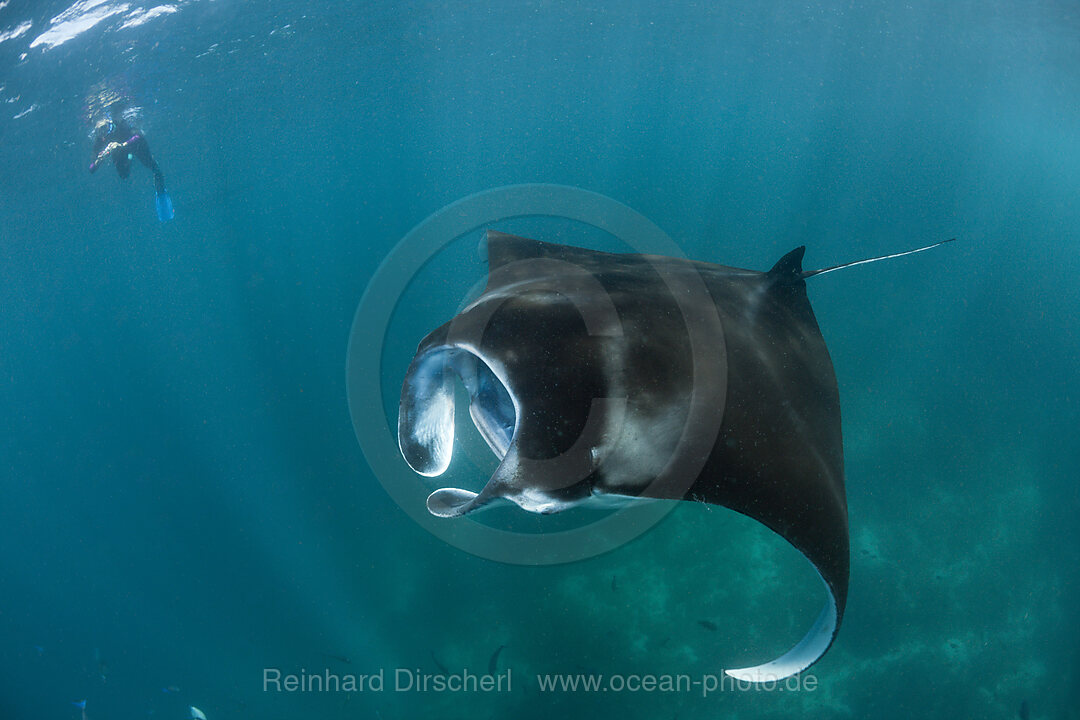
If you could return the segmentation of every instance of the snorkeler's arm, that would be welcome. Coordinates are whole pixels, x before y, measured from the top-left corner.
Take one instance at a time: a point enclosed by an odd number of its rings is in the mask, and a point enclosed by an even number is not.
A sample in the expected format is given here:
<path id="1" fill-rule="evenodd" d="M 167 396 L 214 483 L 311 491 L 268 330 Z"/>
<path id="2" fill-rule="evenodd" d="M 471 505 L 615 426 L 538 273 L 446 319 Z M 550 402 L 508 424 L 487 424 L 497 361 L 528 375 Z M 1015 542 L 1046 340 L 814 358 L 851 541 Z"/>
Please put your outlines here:
<path id="1" fill-rule="evenodd" d="M 98 153 L 94 160 L 91 164 L 89 169 L 91 173 L 94 173 L 99 165 L 110 156 L 112 152 L 125 147 L 126 143 L 114 142 L 109 143 L 102 149 Z"/>

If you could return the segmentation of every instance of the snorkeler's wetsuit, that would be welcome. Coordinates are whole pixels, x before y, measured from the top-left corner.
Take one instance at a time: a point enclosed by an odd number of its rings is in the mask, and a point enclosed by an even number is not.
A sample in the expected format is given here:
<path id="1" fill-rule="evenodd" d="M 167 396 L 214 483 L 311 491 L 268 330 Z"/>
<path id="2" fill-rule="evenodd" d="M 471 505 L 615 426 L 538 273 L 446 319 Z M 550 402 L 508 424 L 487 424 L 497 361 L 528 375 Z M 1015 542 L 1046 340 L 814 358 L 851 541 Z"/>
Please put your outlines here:
<path id="1" fill-rule="evenodd" d="M 111 156 L 114 165 L 120 177 L 125 178 L 129 176 L 132 157 L 136 158 L 153 172 L 156 193 L 161 194 L 165 192 L 165 184 L 163 174 L 151 154 L 148 143 L 142 133 L 133 130 L 124 119 L 103 125 L 95 137 L 93 149 L 95 157 L 89 168 L 92 174 L 104 159 Z"/>

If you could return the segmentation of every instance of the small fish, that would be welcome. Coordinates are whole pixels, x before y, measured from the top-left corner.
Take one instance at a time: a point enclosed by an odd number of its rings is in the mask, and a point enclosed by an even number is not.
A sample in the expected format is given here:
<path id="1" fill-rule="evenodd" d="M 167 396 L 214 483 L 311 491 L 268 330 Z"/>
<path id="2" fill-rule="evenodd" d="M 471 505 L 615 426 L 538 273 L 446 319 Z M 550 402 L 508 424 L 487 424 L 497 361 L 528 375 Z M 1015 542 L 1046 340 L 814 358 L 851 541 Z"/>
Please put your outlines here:
<path id="1" fill-rule="evenodd" d="M 38 645 L 34 645 L 33 647 L 38 657 L 39 657 L 43 656 L 45 651 L 43 647 Z"/>
<path id="2" fill-rule="evenodd" d="M 206 716 L 201 710 L 194 706 L 190 706 L 190 712 L 192 720 L 207 720 Z"/>
<path id="3" fill-rule="evenodd" d="M 173 685 L 162 687 L 162 693 L 179 693 L 181 689 L 177 686 Z"/>
<path id="4" fill-rule="evenodd" d="M 1020 705 L 1019 712 L 1019 716 L 1020 720 L 1030 720 L 1030 708 L 1027 699 L 1023 699 Z"/>
<path id="5" fill-rule="evenodd" d="M 72 701 L 71 704 L 76 707 L 82 710 L 85 710 L 86 704 L 87 701 L 85 699 L 80 701 Z"/>
<path id="6" fill-rule="evenodd" d="M 323 657 L 345 664 L 352 664 L 351 660 L 346 656 L 330 654 L 326 653 L 321 653 Z"/>
<path id="7" fill-rule="evenodd" d="M 611 578 L 611 588 L 612 592 L 617 591 L 617 587 L 616 576 L 613 575 Z"/>
<path id="8" fill-rule="evenodd" d="M 492 655 L 489 661 L 488 668 L 489 674 L 492 675 L 496 674 L 498 659 L 502 651 L 507 645 L 500 645 Z"/>
<path id="9" fill-rule="evenodd" d="M 718 630 L 718 626 L 714 623 L 710 621 L 706 620 L 698 620 L 698 624 L 710 632 L 714 632 Z"/>

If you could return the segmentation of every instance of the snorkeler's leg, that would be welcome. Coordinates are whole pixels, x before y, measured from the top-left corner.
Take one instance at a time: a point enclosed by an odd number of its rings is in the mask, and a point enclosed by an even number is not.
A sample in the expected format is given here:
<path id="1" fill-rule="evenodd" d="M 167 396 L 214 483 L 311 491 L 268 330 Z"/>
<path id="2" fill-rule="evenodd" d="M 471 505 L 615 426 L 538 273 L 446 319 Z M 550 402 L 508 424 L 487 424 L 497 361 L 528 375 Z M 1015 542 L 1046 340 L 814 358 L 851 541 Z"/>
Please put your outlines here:
<path id="1" fill-rule="evenodd" d="M 155 162 L 152 168 L 154 180 L 155 190 L 156 193 L 160 194 L 166 192 L 164 176 Z"/>
<path id="2" fill-rule="evenodd" d="M 152 171 L 154 178 L 155 190 L 158 194 L 165 192 L 164 178 L 159 166 L 150 153 L 149 146 L 144 136 L 136 134 L 128 142 L 129 153 L 130 152 Z"/>
<path id="3" fill-rule="evenodd" d="M 131 163 L 127 153 L 122 150 L 110 153 L 119 176 L 126 179 L 130 173 Z"/>
<path id="4" fill-rule="evenodd" d="M 159 220 L 163 223 L 174 218 L 174 212 L 171 199 L 166 189 L 163 173 L 151 154 L 148 143 L 141 134 L 136 134 L 128 141 L 127 145 L 129 152 L 140 160 L 153 173 L 155 190 L 155 206 Z"/>
<path id="5" fill-rule="evenodd" d="M 128 153 L 140 160 L 140 162 L 153 171 L 156 165 L 151 154 L 148 143 L 142 134 L 134 134 L 125 144 Z"/>

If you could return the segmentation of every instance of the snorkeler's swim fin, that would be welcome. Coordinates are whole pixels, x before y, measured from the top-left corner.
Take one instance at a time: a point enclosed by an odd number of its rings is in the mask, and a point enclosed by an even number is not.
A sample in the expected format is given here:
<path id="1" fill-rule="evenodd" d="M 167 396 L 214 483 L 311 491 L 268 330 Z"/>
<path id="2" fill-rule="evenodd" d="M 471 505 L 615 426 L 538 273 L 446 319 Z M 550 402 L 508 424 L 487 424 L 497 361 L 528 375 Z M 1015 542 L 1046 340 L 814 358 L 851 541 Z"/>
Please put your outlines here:
<path id="1" fill-rule="evenodd" d="M 166 222 L 174 218 L 175 215 L 171 199 L 167 191 L 163 190 L 155 195 L 155 205 L 159 221 Z"/>

